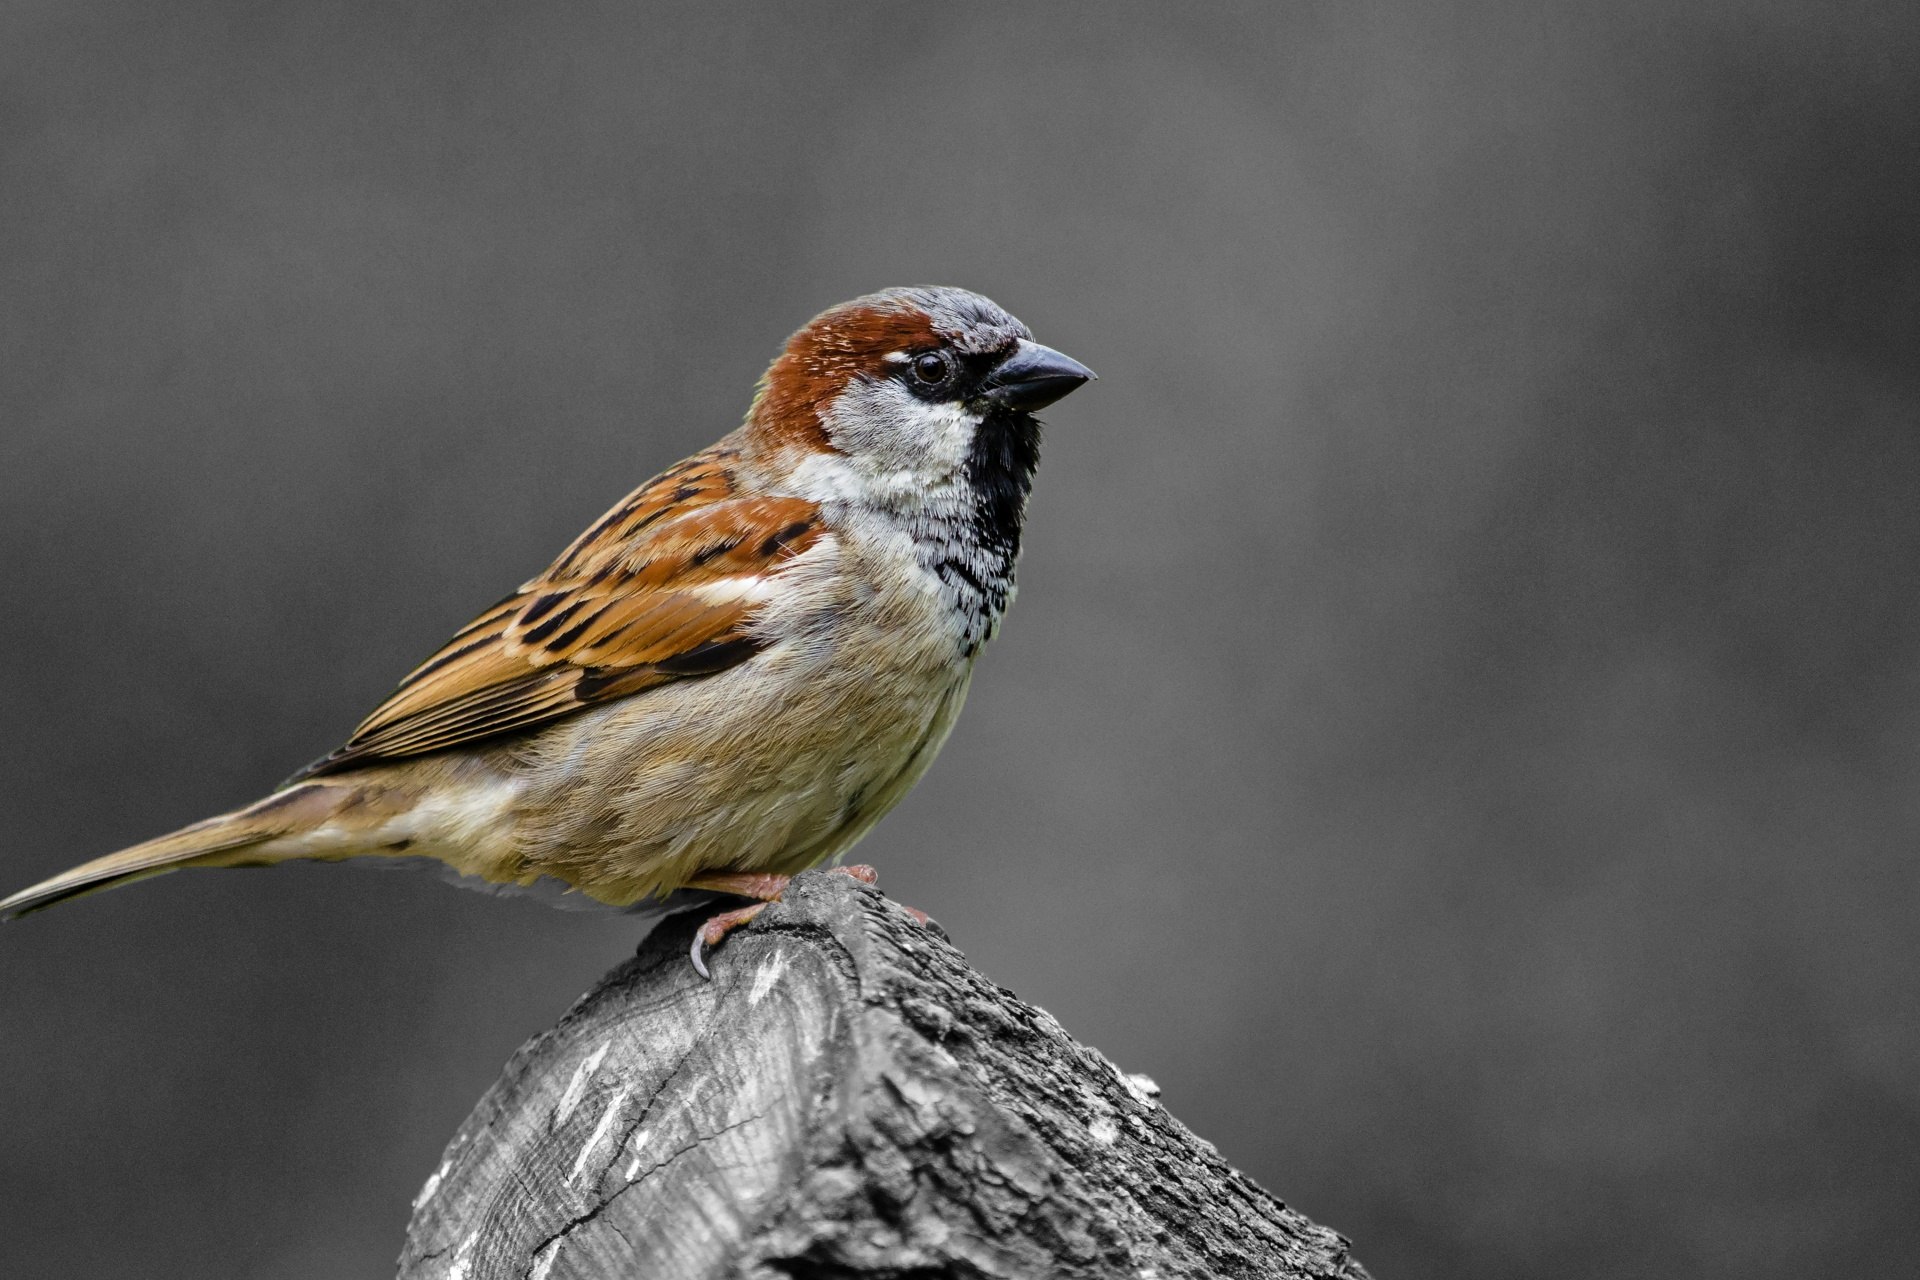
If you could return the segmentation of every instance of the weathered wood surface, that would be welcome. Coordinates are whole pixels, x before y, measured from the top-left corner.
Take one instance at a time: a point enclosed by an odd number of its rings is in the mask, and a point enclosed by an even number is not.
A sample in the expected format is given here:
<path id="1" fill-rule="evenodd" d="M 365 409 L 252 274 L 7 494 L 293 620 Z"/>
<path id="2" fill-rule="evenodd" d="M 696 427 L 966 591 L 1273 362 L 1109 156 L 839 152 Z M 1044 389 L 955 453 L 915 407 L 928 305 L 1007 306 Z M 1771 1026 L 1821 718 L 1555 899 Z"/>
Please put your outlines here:
<path id="1" fill-rule="evenodd" d="M 1276 1201 L 1160 1108 L 1153 1087 L 1072 1040 L 1052 1017 L 983 979 L 937 931 L 919 926 L 877 892 L 835 874 L 801 876 L 787 898 L 714 952 L 711 984 L 694 974 L 686 955 L 695 916 L 671 919 L 548 1031 L 521 1049 L 460 1130 L 416 1202 L 399 1273 L 409 1280 L 643 1280 L 999 1277 L 1338 1277 L 1366 1280 L 1343 1238 Z"/>

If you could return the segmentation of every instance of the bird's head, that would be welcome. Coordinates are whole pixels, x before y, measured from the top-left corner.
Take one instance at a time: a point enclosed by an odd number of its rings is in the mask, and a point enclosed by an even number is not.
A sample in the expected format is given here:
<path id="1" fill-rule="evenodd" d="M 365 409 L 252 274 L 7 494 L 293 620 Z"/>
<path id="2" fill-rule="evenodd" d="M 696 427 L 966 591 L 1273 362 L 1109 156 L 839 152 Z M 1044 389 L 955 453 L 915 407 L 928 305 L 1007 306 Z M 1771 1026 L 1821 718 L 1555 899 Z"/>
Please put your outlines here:
<path id="1" fill-rule="evenodd" d="M 1033 341 L 1028 327 L 983 296 L 948 286 L 889 289 L 830 308 L 792 336 L 763 379 L 748 418 L 749 433 L 765 454 L 782 456 L 804 496 L 888 502 L 906 499 L 956 481 L 1013 483 L 1023 500 L 1038 454 L 1038 423 L 1030 416 L 1095 376 L 1078 361 Z"/>

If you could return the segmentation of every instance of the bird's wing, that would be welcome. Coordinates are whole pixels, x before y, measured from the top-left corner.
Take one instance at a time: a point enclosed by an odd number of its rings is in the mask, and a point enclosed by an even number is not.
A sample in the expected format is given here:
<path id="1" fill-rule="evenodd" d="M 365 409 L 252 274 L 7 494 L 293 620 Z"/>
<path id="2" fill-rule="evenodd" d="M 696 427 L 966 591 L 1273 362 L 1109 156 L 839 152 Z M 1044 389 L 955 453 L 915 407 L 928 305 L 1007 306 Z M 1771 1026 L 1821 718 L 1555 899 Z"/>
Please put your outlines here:
<path id="1" fill-rule="evenodd" d="M 766 643 L 748 626 L 769 578 L 823 535 L 817 506 L 802 499 L 735 496 L 729 449 L 719 448 L 697 456 L 637 489 L 580 537 L 546 572 L 474 620 L 403 681 L 342 747 L 307 768 L 291 782 L 379 761 L 454 748 L 538 725 L 586 707 L 675 681 L 715 674 L 747 660 Z"/>

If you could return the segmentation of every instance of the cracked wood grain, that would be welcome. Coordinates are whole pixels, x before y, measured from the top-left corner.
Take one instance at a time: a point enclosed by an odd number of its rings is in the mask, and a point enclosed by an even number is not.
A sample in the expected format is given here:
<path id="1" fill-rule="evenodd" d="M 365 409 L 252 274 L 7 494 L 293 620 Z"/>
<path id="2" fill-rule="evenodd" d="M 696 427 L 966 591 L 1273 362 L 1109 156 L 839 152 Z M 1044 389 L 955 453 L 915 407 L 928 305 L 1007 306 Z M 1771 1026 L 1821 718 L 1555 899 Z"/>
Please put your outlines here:
<path id="1" fill-rule="evenodd" d="M 705 1280 L 825 1280 L 829 1277 L 995 1280 L 1034 1277 L 1335 1277 L 1366 1280 L 1343 1238 L 1279 1203 L 1161 1109 L 1151 1085 L 1071 1039 L 1051 1016 L 988 982 L 936 931 L 916 925 L 871 887 L 814 872 L 715 954 L 713 983 L 701 981 L 684 959 L 696 916 L 671 919 L 549 1030 L 522 1048 L 463 1125 L 417 1199 L 398 1273 L 405 1280 Z"/>

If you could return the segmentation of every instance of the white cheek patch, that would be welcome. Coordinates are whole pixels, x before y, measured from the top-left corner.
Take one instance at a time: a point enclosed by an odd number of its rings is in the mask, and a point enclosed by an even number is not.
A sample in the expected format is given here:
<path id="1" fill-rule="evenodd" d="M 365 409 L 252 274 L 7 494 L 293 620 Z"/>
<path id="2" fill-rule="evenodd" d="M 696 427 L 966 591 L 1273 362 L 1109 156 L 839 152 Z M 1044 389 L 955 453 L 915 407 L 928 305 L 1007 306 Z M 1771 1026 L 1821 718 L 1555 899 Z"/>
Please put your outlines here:
<path id="1" fill-rule="evenodd" d="M 789 483 L 792 493 L 816 502 L 856 501 L 865 496 L 867 485 L 853 466 L 839 453 L 814 453 L 804 455 L 791 465 Z"/>
<path id="2" fill-rule="evenodd" d="M 964 463 L 981 418 L 958 403 L 929 403 L 916 397 L 896 380 L 856 382 L 837 398 L 822 417 L 830 439 L 855 468 L 873 481 L 915 485 L 937 484 L 953 477 Z"/>

